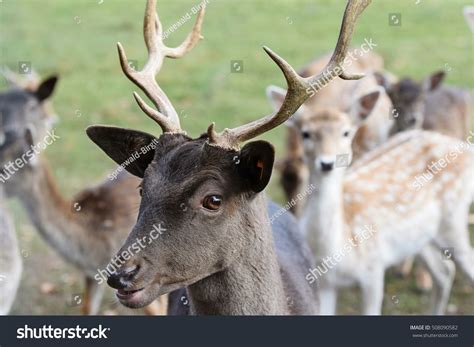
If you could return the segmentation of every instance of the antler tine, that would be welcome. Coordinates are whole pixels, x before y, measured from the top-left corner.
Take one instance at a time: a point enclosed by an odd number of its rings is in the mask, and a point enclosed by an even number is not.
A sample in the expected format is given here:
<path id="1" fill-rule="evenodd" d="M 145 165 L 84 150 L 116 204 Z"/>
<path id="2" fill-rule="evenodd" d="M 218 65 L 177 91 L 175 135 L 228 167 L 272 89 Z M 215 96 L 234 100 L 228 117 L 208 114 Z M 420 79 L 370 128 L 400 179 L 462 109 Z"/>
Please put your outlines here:
<path id="1" fill-rule="evenodd" d="M 278 126 L 290 118 L 307 99 L 314 94 L 315 86 L 320 88 L 321 84 L 326 84 L 333 79 L 337 77 L 344 79 L 359 79 L 363 77 L 363 74 L 356 74 L 350 75 L 344 72 L 342 65 L 347 53 L 356 21 L 365 8 L 370 4 L 371 0 L 348 0 L 335 50 L 330 60 L 321 73 L 305 78 L 301 77 L 284 59 L 267 47 L 263 47 L 265 51 L 278 66 L 284 75 L 287 82 L 288 90 L 283 103 L 279 110 L 275 113 L 236 128 L 230 129 L 225 129 L 219 134 L 215 132 L 213 123 L 208 129 L 209 142 L 223 147 L 237 149 L 240 143 L 248 140 L 264 133 Z"/>
<path id="2" fill-rule="evenodd" d="M 342 79 L 349 80 L 356 80 L 364 77 L 364 74 L 349 74 L 344 72 L 341 66 L 347 54 L 350 44 L 356 21 L 360 15 L 371 2 L 371 0 L 357 0 L 353 1 L 349 0 L 345 10 L 341 27 L 335 50 L 330 60 L 325 69 L 326 70 L 338 68 L 343 71 L 338 76 Z M 310 83 L 318 82 L 318 76 L 312 76 L 307 79 Z"/>
<path id="3" fill-rule="evenodd" d="M 197 42 L 202 38 L 201 33 L 201 28 L 205 9 L 204 2 L 197 17 L 195 25 L 190 33 L 180 46 L 173 48 L 167 47 L 163 42 L 163 29 L 156 10 L 156 0 L 148 0 L 145 11 L 143 32 L 145 42 L 148 52 L 148 59 L 142 70 L 138 71 L 134 69 L 130 66 L 123 47 L 120 43 L 117 44 L 120 62 L 124 74 L 144 92 L 153 103 L 157 109 L 156 110 L 147 105 L 145 101 L 136 93 L 133 94 L 142 111 L 159 124 L 163 132 L 174 133 L 181 133 L 180 121 L 177 112 L 168 98 L 156 81 L 156 76 L 161 69 L 163 62 L 166 57 L 173 58 L 180 58 L 193 49 Z"/>
<path id="4" fill-rule="evenodd" d="M 201 34 L 201 29 L 204 17 L 205 11 L 205 2 L 202 2 L 202 5 L 199 12 L 198 12 L 196 20 L 191 32 L 190 32 L 186 38 L 182 43 L 182 44 L 174 48 L 168 48 L 167 57 L 174 58 L 180 58 L 194 48 L 194 47 L 200 40 L 204 38 Z"/>

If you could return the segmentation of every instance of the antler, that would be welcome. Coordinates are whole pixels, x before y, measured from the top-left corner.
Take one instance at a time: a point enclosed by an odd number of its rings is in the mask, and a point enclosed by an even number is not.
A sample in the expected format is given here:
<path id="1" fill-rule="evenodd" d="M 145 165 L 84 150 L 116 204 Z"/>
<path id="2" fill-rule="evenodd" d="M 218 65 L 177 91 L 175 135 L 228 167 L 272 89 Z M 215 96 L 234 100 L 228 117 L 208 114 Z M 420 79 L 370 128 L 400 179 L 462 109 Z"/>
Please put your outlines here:
<path id="1" fill-rule="evenodd" d="M 255 121 L 232 129 L 225 129 L 220 134 L 216 133 L 213 122 L 209 127 L 208 132 L 209 142 L 224 147 L 238 149 L 238 144 L 262 134 L 276 127 L 284 122 L 295 113 L 298 109 L 308 98 L 314 94 L 313 90 L 319 90 L 321 86 L 326 84 L 336 77 L 347 80 L 361 79 L 363 74 L 350 75 L 343 71 L 342 66 L 348 50 L 352 34 L 357 20 L 359 16 L 370 3 L 372 0 L 348 0 L 335 50 L 330 60 L 321 73 L 305 78 L 301 77 L 286 61 L 267 47 L 263 48 L 266 52 L 282 71 L 287 82 L 288 88 L 287 94 L 281 107 L 277 112 Z"/>
<path id="2" fill-rule="evenodd" d="M 166 46 L 163 42 L 163 30 L 162 25 L 156 12 L 156 0 L 148 0 L 146 7 L 144 19 L 144 37 L 148 52 L 148 58 L 147 62 L 141 71 L 134 70 L 129 64 L 124 49 L 120 43 L 117 43 L 118 50 L 121 66 L 124 74 L 146 94 L 158 110 L 152 108 L 134 91 L 134 96 L 140 108 L 162 128 L 163 132 L 174 133 L 178 133 L 182 132 L 178 115 L 168 98 L 156 81 L 155 77 L 161 69 L 164 59 L 167 57 L 176 59 L 182 57 L 192 50 L 199 40 L 203 38 L 201 35 L 201 28 L 205 11 L 205 3 L 203 2 L 192 31 L 188 35 L 184 41 L 178 47 L 172 48 Z"/>

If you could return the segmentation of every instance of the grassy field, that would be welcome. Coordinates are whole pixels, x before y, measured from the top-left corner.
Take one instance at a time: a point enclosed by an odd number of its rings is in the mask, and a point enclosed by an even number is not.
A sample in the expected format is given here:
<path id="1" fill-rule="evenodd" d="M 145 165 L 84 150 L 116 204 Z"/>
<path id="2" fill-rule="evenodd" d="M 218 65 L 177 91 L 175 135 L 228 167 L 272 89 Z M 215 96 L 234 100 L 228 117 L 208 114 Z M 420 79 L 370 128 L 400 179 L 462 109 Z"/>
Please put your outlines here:
<path id="1" fill-rule="evenodd" d="M 147 57 L 141 31 L 144 2 L 127 0 L 23 1 L 3 0 L 0 4 L 0 64 L 17 71 L 19 62 L 27 60 L 40 75 L 59 74 L 61 79 L 53 102 L 61 121 L 55 126 L 61 140 L 46 150 L 61 189 L 69 196 L 103 177 L 115 167 L 85 136 L 84 130 L 89 124 L 104 123 L 125 126 L 160 134 L 159 128 L 139 111 L 130 93 L 136 89 L 120 71 L 115 45 L 118 40 L 123 43 L 129 56 L 140 68 Z M 272 111 L 263 93 L 268 84 L 285 85 L 280 72 L 260 47 L 267 44 L 297 68 L 312 58 L 331 50 L 334 46 L 343 12 L 343 2 L 339 0 L 210 1 L 203 29 L 205 40 L 185 59 L 167 62 L 158 79 L 181 115 L 183 127 L 192 135 L 200 135 L 213 120 L 219 129 L 244 123 Z M 421 0 L 418 6 L 414 0 L 395 1 L 377 0 L 366 11 L 359 22 L 353 41 L 355 47 L 369 37 L 377 44 L 376 51 L 384 57 L 386 68 L 396 74 L 421 79 L 434 71 L 443 69 L 448 72 L 447 83 L 473 88 L 474 78 L 473 53 L 473 37 L 462 16 L 462 8 L 468 1 Z M 62 261 L 40 238 L 17 203 L 11 202 L 20 239 L 25 269 L 18 297 L 13 309 L 13 314 L 79 314 L 79 307 L 69 304 L 73 296 L 83 290 L 77 271 Z M 430 295 L 417 292 L 413 279 L 401 280 L 389 272 L 384 307 L 385 314 L 424 314 Z M 450 303 L 450 312 L 460 314 L 474 314 L 473 291 L 461 277 L 457 276 Z M 166 29 L 197 5 L 197 0 L 159 1 L 160 16 Z M 359 312 L 359 297 L 356 290 L 345 290 L 340 305 L 341 314 L 355 314 Z M 275 144 L 278 156 L 282 156 L 284 147 L 284 129 L 277 129 L 263 137 Z M 102 313 L 136 313 L 119 306 L 108 291 Z M 166 40 L 171 45 L 178 44 L 185 36 L 193 21 L 189 21 Z M 283 195 L 278 185 L 278 178 L 275 174 L 267 193 L 276 200 L 283 203 Z M 389 16 L 393 13 L 401 14 L 401 26 L 389 26 Z M 231 73 L 232 60 L 242 60 L 243 73 Z"/>

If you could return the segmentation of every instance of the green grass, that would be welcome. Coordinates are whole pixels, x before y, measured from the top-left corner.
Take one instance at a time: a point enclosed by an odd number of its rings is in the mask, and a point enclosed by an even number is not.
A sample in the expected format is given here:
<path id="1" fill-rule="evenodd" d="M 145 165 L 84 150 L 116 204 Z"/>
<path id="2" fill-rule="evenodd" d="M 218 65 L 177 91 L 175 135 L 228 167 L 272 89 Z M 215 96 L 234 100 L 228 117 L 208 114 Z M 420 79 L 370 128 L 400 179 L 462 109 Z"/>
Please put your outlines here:
<path id="1" fill-rule="evenodd" d="M 140 112 L 131 95 L 135 88 L 120 71 L 116 50 L 116 41 L 122 42 L 130 59 L 136 59 L 140 68 L 146 58 L 141 30 L 144 5 L 142 1 L 106 0 L 100 5 L 98 0 L 65 1 L 21 1 L 3 0 L 0 4 L 0 63 L 16 70 L 19 61 L 31 61 L 34 69 L 43 75 L 58 73 L 61 79 L 53 102 L 61 120 L 55 132 L 63 138 L 47 150 L 46 155 L 54 165 L 53 169 L 62 189 L 69 195 L 104 177 L 115 166 L 85 136 L 84 130 L 89 124 L 104 123 L 125 126 L 159 134 L 159 128 Z M 239 125 L 272 111 L 263 94 L 268 84 L 285 85 L 281 73 L 261 49 L 261 45 L 268 45 L 297 68 L 312 58 L 334 48 L 344 4 L 338 0 L 220 1 L 210 0 L 203 30 L 205 38 L 186 59 L 166 62 L 158 80 L 182 116 L 182 126 L 192 135 L 200 135 L 213 120 L 219 129 Z M 366 37 L 378 44 L 376 51 L 384 57 L 387 69 L 398 75 L 422 78 L 435 70 L 449 69 L 447 83 L 473 88 L 473 38 L 461 14 L 465 1 L 422 1 L 417 5 L 412 1 L 373 1 L 361 18 L 354 36 L 353 45 L 358 46 Z M 76 271 L 62 262 L 38 237 L 17 204 L 13 204 L 22 246 L 28 251 L 22 287 L 13 313 L 78 313 L 77 308 L 64 305 L 65 300 L 81 289 Z M 417 293 L 412 281 L 398 280 L 389 275 L 385 313 L 422 313 L 426 305 L 426 297 Z M 199 1 L 193 0 L 159 1 L 159 10 L 166 29 Z M 472 294 L 458 278 L 451 301 L 457 305 L 460 313 L 474 313 Z M 350 291 L 344 294 L 340 309 L 345 313 L 357 313 L 359 297 Z M 277 156 L 282 156 L 284 147 L 284 129 L 277 129 L 263 136 L 277 146 Z M 166 41 L 171 45 L 177 45 L 184 37 L 194 21 L 189 21 Z M 56 282 L 59 292 L 46 296 L 38 292 L 39 284 L 45 281 Z M 275 174 L 267 193 L 274 199 L 284 202 Z M 402 13 L 402 26 L 388 26 L 388 13 Z M 230 73 L 230 60 L 243 60 L 244 73 Z M 62 279 L 66 271 L 74 279 L 68 282 Z M 395 295 L 401 299 L 395 306 L 389 298 Z"/>

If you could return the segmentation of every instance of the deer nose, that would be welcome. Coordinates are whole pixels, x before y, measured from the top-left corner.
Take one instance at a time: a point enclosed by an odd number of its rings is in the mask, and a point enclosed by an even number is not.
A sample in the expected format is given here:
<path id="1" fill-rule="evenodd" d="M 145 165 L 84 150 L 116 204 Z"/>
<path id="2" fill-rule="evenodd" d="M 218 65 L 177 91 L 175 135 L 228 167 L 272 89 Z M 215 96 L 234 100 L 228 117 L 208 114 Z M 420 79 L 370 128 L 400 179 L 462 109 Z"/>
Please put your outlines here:
<path id="1" fill-rule="evenodd" d="M 335 166 L 335 161 L 337 158 L 337 156 L 331 155 L 321 155 L 316 158 L 316 159 L 314 164 L 316 168 L 324 172 L 328 172 L 332 170 Z"/>
<path id="2" fill-rule="evenodd" d="M 134 265 L 121 269 L 120 269 L 110 274 L 107 281 L 108 285 L 113 288 L 118 289 L 123 289 L 131 286 L 133 280 L 141 267 L 138 265 Z"/>
<path id="3" fill-rule="evenodd" d="M 331 171 L 334 167 L 334 162 L 321 162 L 321 167 L 322 171 L 329 172 L 327 171 Z"/>

